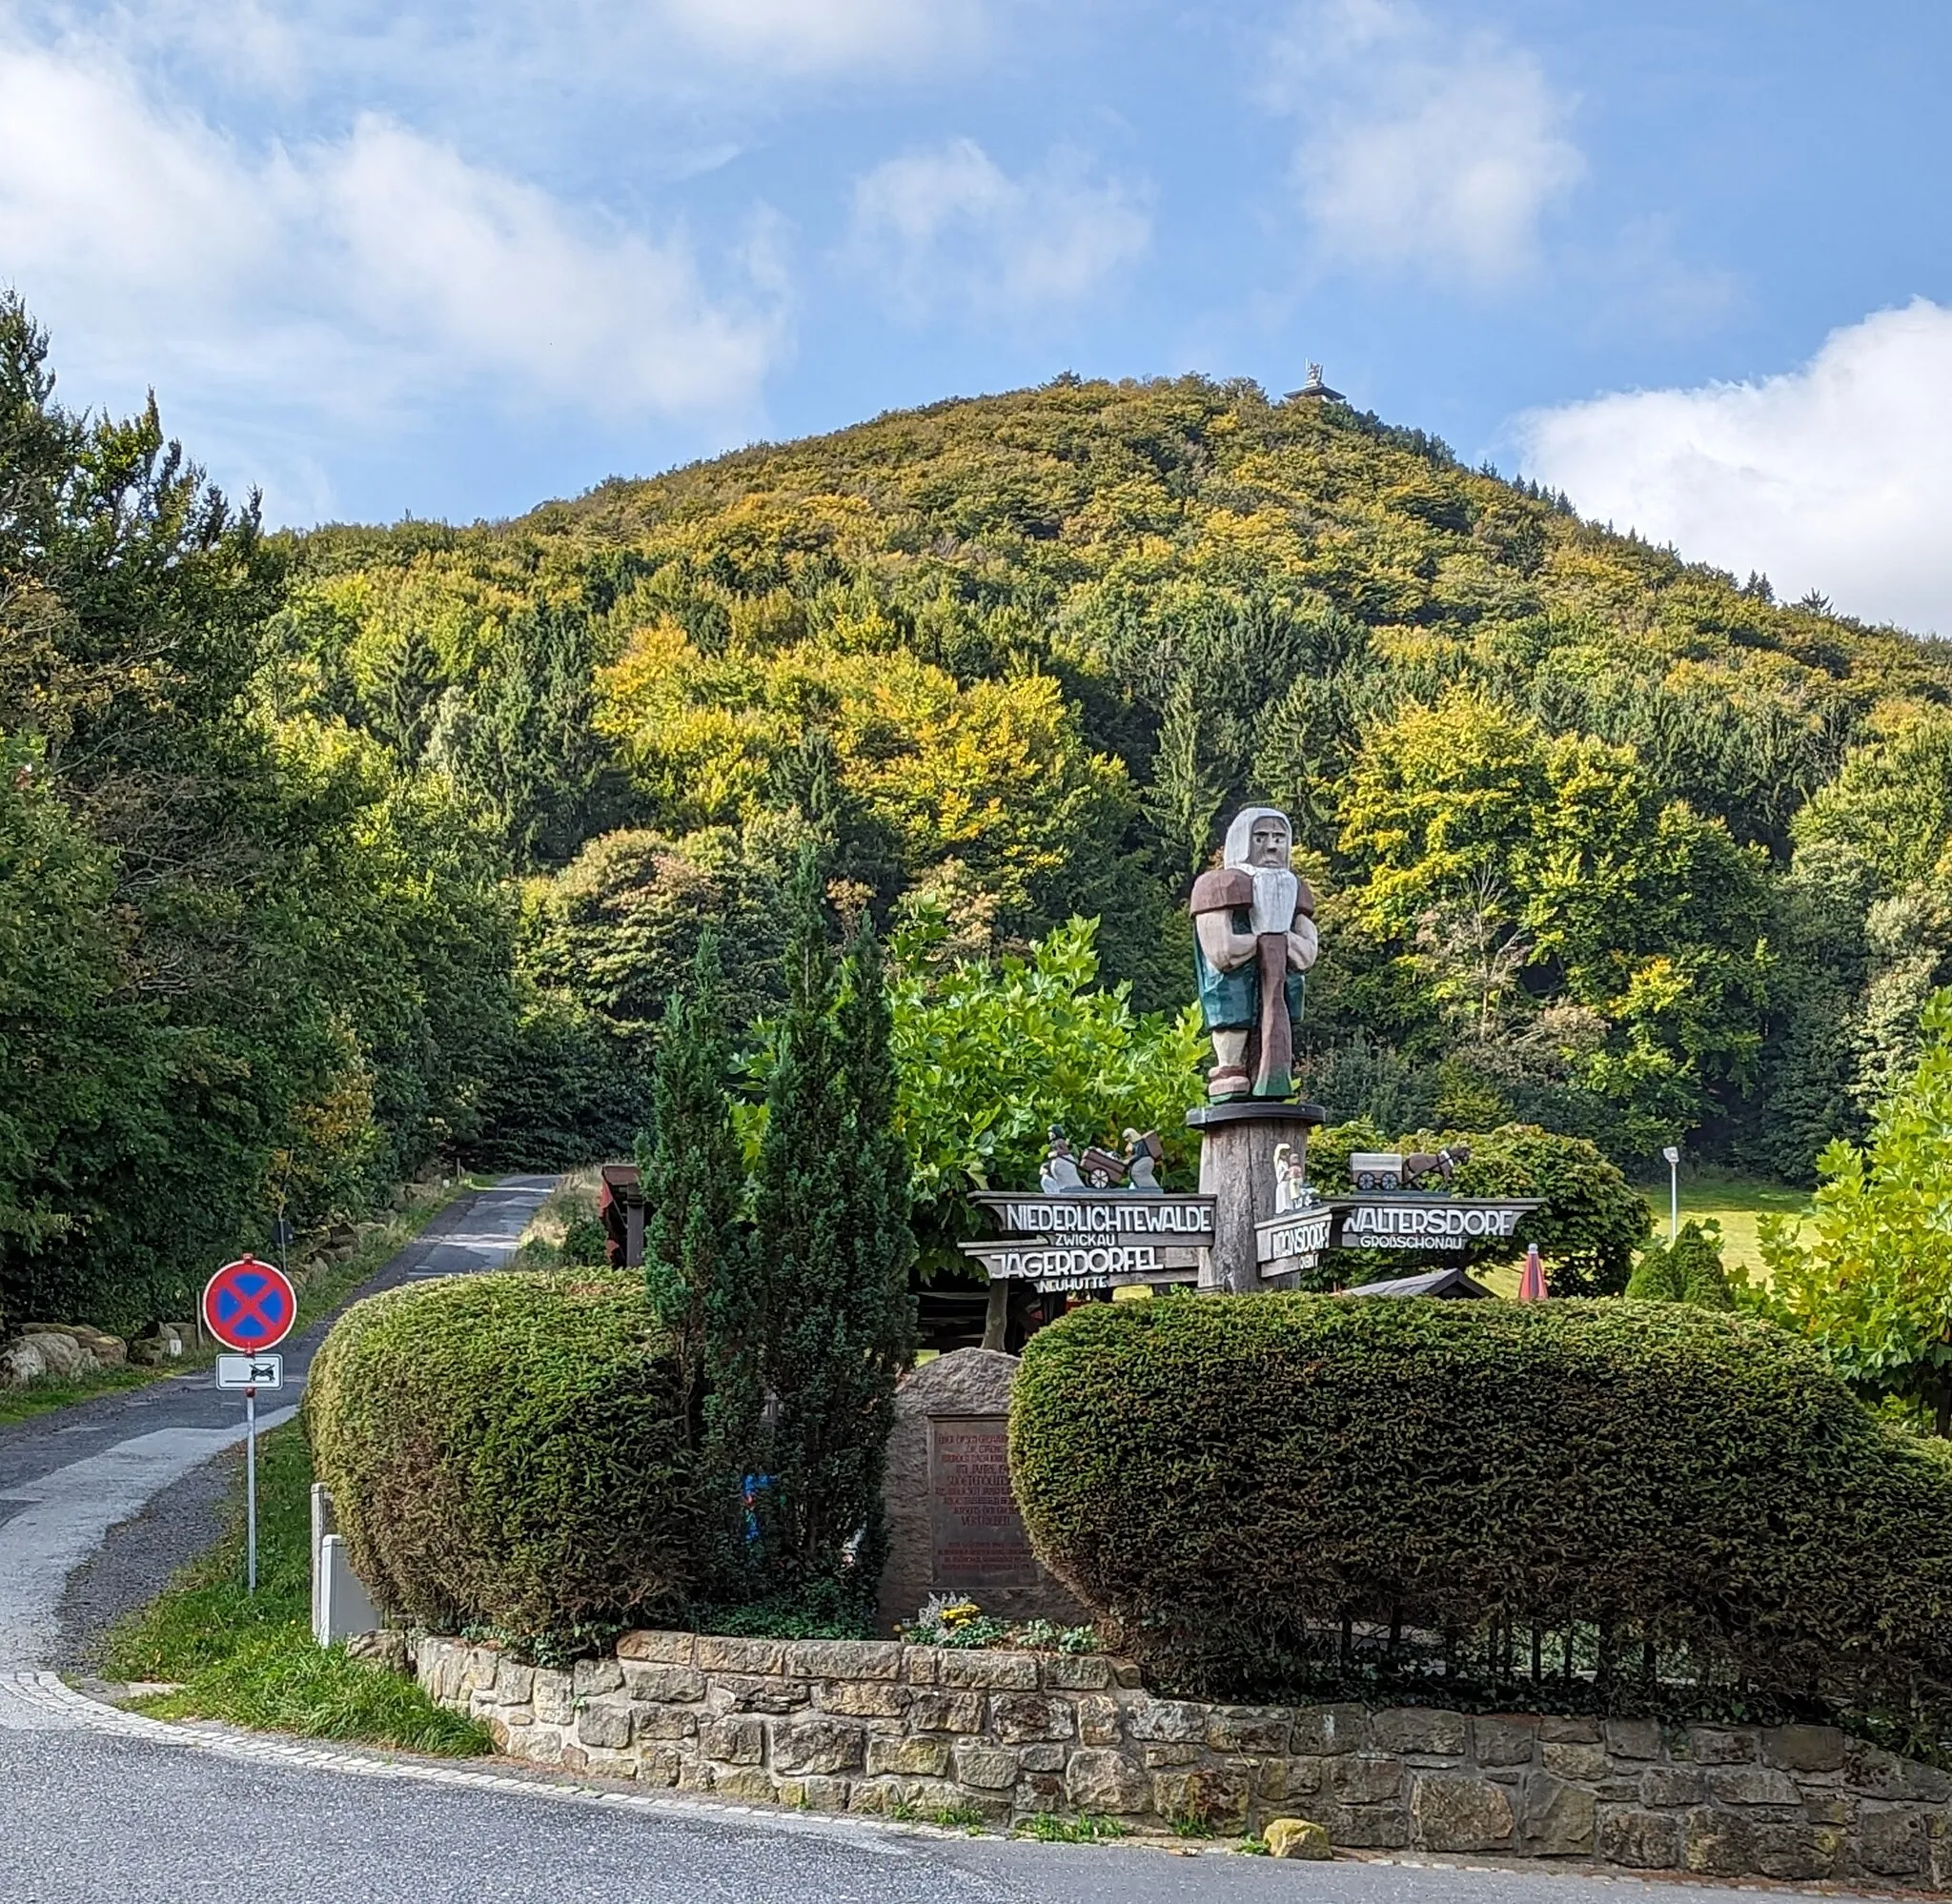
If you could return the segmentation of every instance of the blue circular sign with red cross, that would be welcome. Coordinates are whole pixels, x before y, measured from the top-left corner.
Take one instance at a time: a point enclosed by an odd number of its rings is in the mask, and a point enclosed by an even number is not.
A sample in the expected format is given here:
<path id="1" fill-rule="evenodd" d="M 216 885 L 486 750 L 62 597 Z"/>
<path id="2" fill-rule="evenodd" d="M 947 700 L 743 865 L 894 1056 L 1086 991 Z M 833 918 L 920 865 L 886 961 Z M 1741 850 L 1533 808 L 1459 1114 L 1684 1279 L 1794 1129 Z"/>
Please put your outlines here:
<path id="1" fill-rule="evenodd" d="M 294 1286 L 281 1270 L 247 1255 L 216 1271 L 207 1286 L 201 1302 L 204 1326 L 214 1339 L 225 1347 L 246 1354 L 270 1349 L 285 1338 L 296 1321 L 297 1306 Z"/>

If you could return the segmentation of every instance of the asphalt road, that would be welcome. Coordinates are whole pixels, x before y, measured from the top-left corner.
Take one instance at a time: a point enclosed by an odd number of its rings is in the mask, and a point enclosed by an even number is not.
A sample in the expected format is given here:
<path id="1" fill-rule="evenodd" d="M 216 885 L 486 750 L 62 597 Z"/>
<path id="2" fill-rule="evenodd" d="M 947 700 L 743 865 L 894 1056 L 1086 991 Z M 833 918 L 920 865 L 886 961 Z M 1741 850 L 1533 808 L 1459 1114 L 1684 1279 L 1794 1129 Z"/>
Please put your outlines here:
<path id="1" fill-rule="evenodd" d="M 222 1489 L 207 1464 L 243 1438 L 241 1397 L 217 1391 L 207 1368 L 114 1393 L 0 1429 L 0 1671 L 76 1662 L 102 1625 L 153 1594 L 176 1567 L 198 1551 L 214 1531 Z M 361 1288 L 361 1295 L 416 1280 L 492 1266 L 504 1261 L 554 1178 L 515 1177 L 456 1201 Z M 286 1386 L 275 1406 L 260 1406 L 261 1428 L 290 1419 L 327 1320 L 283 1344 Z M 70 1575 L 86 1568 L 79 1594 L 69 1590 Z"/>
<path id="2" fill-rule="evenodd" d="M 0 1731 L 0 1789 L 8 1793 L 0 1848 L 0 1897 L 8 1904 L 231 1904 L 241 1896 L 275 1896 L 281 1904 L 1231 1904 L 1281 1900 L 1318 1904 L 1618 1904 L 1623 1881 L 1574 1874 L 1368 1862 L 1286 1863 L 1208 1852 L 1194 1858 L 1118 1846 L 1075 1847 L 907 1832 L 778 1813 L 727 1813 L 511 1789 L 507 1780 L 457 1786 L 308 1765 L 236 1763 L 209 1751 L 130 1738 Z M 1701 1904 L 1687 1887 L 1627 1881 L 1643 1904 Z"/>

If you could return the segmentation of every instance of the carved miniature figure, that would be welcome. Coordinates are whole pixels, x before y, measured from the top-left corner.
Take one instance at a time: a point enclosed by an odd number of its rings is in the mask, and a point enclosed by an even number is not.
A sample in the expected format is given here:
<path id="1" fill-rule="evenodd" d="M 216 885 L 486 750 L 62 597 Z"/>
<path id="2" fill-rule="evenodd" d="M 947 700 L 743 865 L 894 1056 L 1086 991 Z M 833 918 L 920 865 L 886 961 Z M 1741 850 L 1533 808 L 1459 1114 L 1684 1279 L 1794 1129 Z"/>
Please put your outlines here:
<path id="1" fill-rule="evenodd" d="M 1040 1186 L 1047 1195 L 1080 1191 L 1086 1187 L 1078 1164 L 1068 1140 L 1060 1127 L 1054 1125 L 1049 1128 L 1047 1153 L 1040 1177 Z"/>
<path id="2" fill-rule="evenodd" d="M 1275 808 L 1249 807 L 1235 816 L 1227 832 L 1222 866 L 1202 875 L 1194 883 L 1190 904 L 1195 926 L 1198 992 L 1204 1023 L 1212 1040 L 1215 1063 L 1209 1074 L 1209 1097 L 1217 1101 L 1250 1098 L 1285 1099 L 1293 1095 L 1293 1043 L 1302 1010 L 1304 977 L 1318 953 L 1312 891 L 1291 866 L 1292 837 L 1290 819 Z"/>
<path id="3" fill-rule="evenodd" d="M 1128 1187 L 1136 1192 L 1147 1194 L 1164 1194 L 1157 1176 L 1157 1167 L 1163 1161 L 1163 1145 L 1156 1131 L 1140 1132 L 1128 1127 L 1123 1133 Z"/>
<path id="4" fill-rule="evenodd" d="M 1458 1166 L 1469 1161 L 1472 1153 L 1470 1145 L 1461 1143 L 1454 1146 L 1440 1147 L 1436 1152 L 1412 1152 L 1403 1159 L 1402 1173 L 1406 1185 L 1421 1189 L 1429 1188 L 1431 1178 L 1439 1179 L 1443 1186 L 1449 1187 Z"/>
<path id="5" fill-rule="evenodd" d="M 1272 1156 L 1276 1214 L 1284 1214 L 1312 1205 L 1317 1200 L 1306 1178 L 1306 1147 L 1284 1143 L 1275 1146 Z"/>
<path id="6" fill-rule="evenodd" d="M 1462 1143 L 1432 1152 L 1352 1152 L 1348 1167 L 1354 1186 L 1361 1191 L 1431 1190 L 1433 1178 L 1448 1187 L 1459 1166 L 1470 1160 L 1472 1147 Z"/>
<path id="7" fill-rule="evenodd" d="M 1142 1133 L 1128 1127 L 1123 1133 L 1125 1149 L 1122 1155 L 1093 1144 L 1078 1156 L 1059 1125 L 1049 1128 L 1047 1152 L 1040 1177 L 1041 1187 L 1047 1196 L 1114 1190 L 1158 1195 L 1164 1193 L 1156 1173 L 1164 1148 L 1155 1130 Z"/>

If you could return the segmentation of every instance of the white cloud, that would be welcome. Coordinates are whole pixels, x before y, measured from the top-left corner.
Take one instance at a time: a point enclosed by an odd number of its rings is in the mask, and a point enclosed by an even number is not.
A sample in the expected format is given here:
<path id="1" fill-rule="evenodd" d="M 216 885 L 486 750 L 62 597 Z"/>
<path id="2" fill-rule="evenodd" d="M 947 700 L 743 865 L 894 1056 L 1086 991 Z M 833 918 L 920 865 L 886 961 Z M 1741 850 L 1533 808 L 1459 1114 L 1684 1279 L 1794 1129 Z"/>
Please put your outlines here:
<path id="1" fill-rule="evenodd" d="M 37 16 L 36 37 L 46 42 L 84 22 L 103 42 L 189 70 L 245 97 L 327 92 L 348 83 L 365 94 L 518 102 L 523 113 L 559 111 L 576 98 L 737 102 L 744 111 L 781 84 L 904 74 L 980 52 L 986 40 L 988 0 L 477 0 L 465 6 L 455 0 L 10 0 L 18 10 Z"/>
<path id="2" fill-rule="evenodd" d="M 194 114 L 152 101 L 127 68 L 97 50 L 0 46 L 0 266 L 55 334 L 60 358 L 95 377 L 157 383 L 173 404 L 235 410 L 252 398 L 295 407 L 316 426 L 389 413 L 410 418 L 441 395 L 481 389 L 515 403 L 559 402 L 600 418 L 750 415 L 781 340 L 778 297 L 746 286 L 743 296 L 713 295 L 681 232 L 653 237 L 561 201 L 387 119 L 367 115 L 338 139 L 249 150 Z"/>
<path id="3" fill-rule="evenodd" d="M 1572 102 L 1553 89 L 1535 57 L 1484 32 L 1449 39 L 1408 0 L 1336 0 L 1309 13 L 1304 28 L 1278 48 L 1270 95 L 1310 122 L 1294 160 L 1294 177 L 1320 253 L 1335 262 L 1364 267 L 1413 268 L 1490 288 L 1524 274 L 1537 260 L 1541 221 L 1584 174 L 1584 159 L 1566 132 Z"/>
<path id="4" fill-rule="evenodd" d="M 915 315 L 945 309 L 1023 311 L 1074 302 L 1147 250 L 1151 220 L 1142 192 L 1115 179 L 1097 179 L 1072 155 L 1058 152 L 1040 171 L 1014 178 L 1003 172 L 976 141 L 961 137 L 934 150 L 887 161 L 856 183 L 851 255 L 882 275 L 897 304 Z"/>
<path id="5" fill-rule="evenodd" d="M 982 21 L 978 0 L 662 0 L 661 13 L 677 29 L 702 48 L 740 61 L 801 73 L 904 67 L 931 61 L 975 44 Z"/>
<path id="6" fill-rule="evenodd" d="M 1833 332 L 1812 361 L 1795 372 L 1753 382 L 1616 395 L 1528 415 L 1517 425 L 1527 474 L 1569 492 L 1582 513 L 1677 545 L 1684 555 L 1741 573 L 1762 570 L 1783 598 L 1820 591 L 1844 611 L 1918 629 L 1952 633 L 1952 544 L 1944 527 L 1952 513 L 1952 310 L 1921 299 Z"/>

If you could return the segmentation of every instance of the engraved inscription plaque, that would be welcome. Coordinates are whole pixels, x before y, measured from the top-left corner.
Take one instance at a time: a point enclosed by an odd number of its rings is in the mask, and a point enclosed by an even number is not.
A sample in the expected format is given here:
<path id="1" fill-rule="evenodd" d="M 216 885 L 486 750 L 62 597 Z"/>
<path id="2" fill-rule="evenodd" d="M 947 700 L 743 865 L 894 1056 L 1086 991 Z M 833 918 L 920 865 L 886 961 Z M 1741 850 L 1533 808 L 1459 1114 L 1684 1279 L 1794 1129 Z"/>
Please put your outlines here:
<path id="1" fill-rule="evenodd" d="M 998 1415 L 929 1416 L 928 1421 L 929 1506 L 933 1579 L 937 1590 L 969 1591 L 981 1599 L 982 1590 L 1034 1585 L 1039 1571 L 1009 1486 L 1006 1452 L 1007 1417 Z"/>

